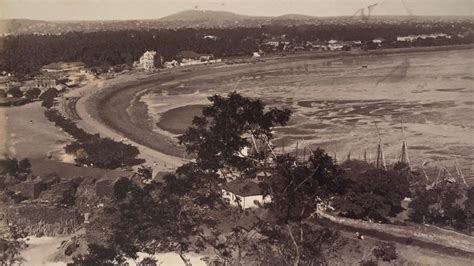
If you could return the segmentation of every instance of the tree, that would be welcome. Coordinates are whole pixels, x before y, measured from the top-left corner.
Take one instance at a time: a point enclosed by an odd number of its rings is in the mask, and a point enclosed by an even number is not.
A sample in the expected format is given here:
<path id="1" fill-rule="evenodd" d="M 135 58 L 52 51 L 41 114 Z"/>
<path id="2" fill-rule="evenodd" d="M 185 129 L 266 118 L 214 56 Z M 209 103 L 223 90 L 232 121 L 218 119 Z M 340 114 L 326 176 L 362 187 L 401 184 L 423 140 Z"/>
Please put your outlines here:
<path id="1" fill-rule="evenodd" d="M 103 246 L 94 244 L 88 244 L 88 254 L 84 255 L 80 255 L 73 258 L 73 262 L 68 264 L 72 266 L 83 266 L 87 265 L 94 266 L 111 266 L 119 264 L 125 262 L 125 258 L 118 252 L 112 248 L 107 248 Z"/>
<path id="2" fill-rule="evenodd" d="M 373 251 L 373 255 L 378 259 L 382 259 L 382 261 L 389 262 L 398 258 L 398 254 L 397 254 L 395 245 L 393 243 L 389 243 L 383 242 L 376 246 Z"/>
<path id="3" fill-rule="evenodd" d="M 137 264 L 139 265 L 137 266 L 156 266 L 158 265 L 158 261 L 155 259 L 151 257 L 147 257 L 145 258 Z"/>
<path id="4" fill-rule="evenodd" d="M 471 187 L 466 193 L 466 200 L 464 203 L 464 213 L 466 217 L 466 221 L 467 225 L 468 233 L 472 233 L 472 231 L 474 227 L 474 187 Z"/>
<path id="5" fill-rule="evenodd" d="M 12 97 L 19 98 L 21 98 L 23 96 L 23 92 L 21 91 L 19 87 L 14 87 L 10 89 L 9 89 L 7 93 L 12 95 Z"/>
<path id="6" fill-rule="evenodd" d="M 421 223 L 435 224 L 442 226 L 452 226 L 458 229 L 465 229 L 466 223 L 466 215 L 463 210 L 458 201 L 463 197 L 461 187 L 456 183 L 443 182 L 431 188 L 425 188 L 420 191 L 418 191 L 409 206 L 412 210 L 409 216 L 414 222 Z"/>
<path id="7" fill-rule="evenodd" d="M 321 255 L 321 249 L 314 248 L 317 243 L 321 245 L 335 240 L 334 236 L 323 238 L 315 237 L 322 231 L 314 229 L 311 225 L 306 222 L 316 211 L 318 204 L 328 200 L 331 196 L 344 191 L 343 179 L 341 177 L 343 172 L 324 151 L 319 148 L 312 153 L 307 162 L 299 162 L 296 157 L 286 154 L 278 156 L 275 161 L 275 172 L 265 184 L 266 192 L 271 195 L 272 201 L 268 207 L 278 222 L 263 233 L 271 239 L 277 237 L 273 240 L 280 241 L 280 245 L 289 245 L 285 254 L 292 254 L 290 259 L 291 263 L 295 265 L 317 263 L 322 263 L 324 258 Z M 285 235 L 286 241 L 281 238 Z M 267 223 L 268 227 L 273 223 Z M 324 234 L 330 234 L 329 230 Z"/>
<path id="8" fill-rule="evenodd" d="M 291 114 L 291 110 L 271 108 L 267 111 L 263 102 L 244 97 L 234 91 L 226 97 L 215 95 L 208 98 L 212 105 L 205 107 L 202 112 L 204 116 L 194 117 L 192 125 L 183 135 L 178 138 L 181 144 L 185 146 L 187 153 L 196 155 L 196 166 L 203 170 L 214 173 L 218 171 L 239 173 L 244 175 L 255 171 L 255 160 L 263 160 L 263 154 L 256 154 L 249 156 L 242 156 L 241 151 L 245 148 L 251 147 L 250 137 L 263 142 L 268 142 L 272 137 L 272 128 L 277 125 L 285 125 L 288 121 Z"/>
<path id="9" fill-rule="evenodd" d="M 58 95 L 58 91 L 54 88 L 49 88 L 49 89 L 42 93 L 39 97 L 39 98 L 42 102 L 42 106 L 47 108 L 51 108 L 53 105 L 54 100 Z"/>
<path id="10" fill-rule="evenodd" d="M 14 265 L 21 264 L 23 260 L 20 254 L 21 250 L 27 247 L 27 245 L 23 239 L 26 235 L 17 228 L 13 226 L 9 226 L 3 236 L 0 237 L 0 265 Z"/>
<path id="11" fill-rule="evenodd" d="M 466 191 L 466 199 L 464 205 L 464 211 L 468 217 L 472 218 L 470 219 L 474 218 L 474 187 L 472 187 Z"/>
<path id="12" fill-rule="evenodd" d="M 126 166 L 138 164 L 139 160 L 135 158 L 140 154 L 138 148 L 129 144 L 118 142 L 108 138 L 99 138 L 101 137 L 91 135 L 87 140 L 78 141 L 68 144 L 65 148 L 66 153 L 80 155 L 82 156 L 76 156 L 75 161 L 80 164 L 92 165 L 96 167 L 108 169 L 113 169 Z"/>
<path id="13" fill-rule="evenodd" d="M 143 165 L 137 170 L 137 175 L 141 181 L 141 182 L 145 183 L 149 183 L 151 182 L 153 178 L 152 173 L 153 175 L 153 170 L 151 167 L 147 167 Z"/>
<path id="14" fill-rule="evenodd" d="M 336 200 L 335 205 L 342 214 L 347 217 L 359 219 L 370 219 L 383 222 L 386 222 L 389 216 L 394 216 L 402 210 L 401 201 L 409 194 L 409 183 L 406 175 L 399 171 L 378 169 L 364 162 L 356 161 L 352 161 L 341 166 L 346 169 L 345 176 L 348 183 L 344 195 Z"/>
<path id="15" fill-rule="evenodd" d="M 38 98 L 41 93 L 41 90 L 38 88 L 34 88 L 29 90 L 25 93 L 25 97 L 28 99 L 34 99 Z"/>
<path id="16" fill-rule="evenodd" d="M 19 160 L 15 158 L 9 159 L 11 158 L 7 158 L 7 159 L 0 160 L 0 175 L 5 176 L 15 182 L 21 181 L 25 181 L 27 177 L 31 172 L 31 164 L 29 160 L 25 158 L 26 159 Z"/>

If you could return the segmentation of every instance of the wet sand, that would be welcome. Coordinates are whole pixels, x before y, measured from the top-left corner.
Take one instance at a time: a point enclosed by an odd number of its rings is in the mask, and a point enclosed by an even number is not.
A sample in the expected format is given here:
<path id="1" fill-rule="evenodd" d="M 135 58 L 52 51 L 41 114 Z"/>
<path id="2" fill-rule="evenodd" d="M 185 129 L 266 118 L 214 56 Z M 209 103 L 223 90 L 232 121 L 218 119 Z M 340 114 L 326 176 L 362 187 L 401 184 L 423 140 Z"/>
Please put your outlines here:
<path id="1" fill-rule="evenodd" d="M 287 151 L 299 141 L 299 147 L 313 148 L 319 146 L 343 159 L 350 150 L 352 158 L 360 158 L 366 148 L 370 158 L 373 158 L 378 137 L 374 126 L 375 121 L 380 127 L 388 161 L 396 161 L 402 141 L 400 121 L 404 120 L 404 134 L 409 144 L 410 158 L 415 166 L 426 160 L 434 164 L 440 163 L 450 167 L 456 155 L 467 177 L 472 171 L 473 150 L 472 127 L 473 107 L 472 68 L 474 64 L 471 49 L 398 54 L 369 54 L 322 58 L 311 56 L 286 57 L 247 65 L 225 65 L 178 69 L 169 72 L 152 75 L 141 80 L 104 89 L 89 106 L 105 125 L 141 144 L 164 153 L 180 157 L 183 153 L 176 143 L 175 135 L 183 131 L 171 117 L 190 119 L 191 112 L 183 106 L 207 103 L 207 96 L 217 93 L 222 95 L 235 90 L 247 96 L 261 98 L 271 106 L 287 106 L 295 112 L 289 127 L 276 129 L 277 143 L 286 146 Z M 183 115 L 179 114 L 174 108 L 181 108 Z M 160 121 L 162 115 L 168 121 Z M 173 115 L 166 114 L 170 109 Z"/>

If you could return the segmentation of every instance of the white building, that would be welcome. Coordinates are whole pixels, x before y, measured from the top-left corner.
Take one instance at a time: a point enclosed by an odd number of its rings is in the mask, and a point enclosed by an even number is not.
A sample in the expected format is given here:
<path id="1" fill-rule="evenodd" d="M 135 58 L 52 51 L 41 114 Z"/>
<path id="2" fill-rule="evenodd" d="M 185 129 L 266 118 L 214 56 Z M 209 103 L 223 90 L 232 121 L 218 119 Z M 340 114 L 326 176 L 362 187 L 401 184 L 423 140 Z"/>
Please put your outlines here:
<path id="1" fill-rule="evenodd" d="M 143 68 L 145 70 L 151 70 L 155 69 L 156 65 L 157 56 L 159 56 L 160 58 L 158 61 L 161 66 L 161 57 L 156 51 L 146 51 L 140 58 L 138 66 L 139 68 Z"/>
<path id="2" fill-rule="evenodd" d="M 211 40 L 214 41 L 218 40 L 218 37 L 213 35 L 206 35 L 202 37 L 204 38 L 203 39 L 207 40 Z"/>
<path id="3" fill-rule="evenodd" d="M 177 67 L 179 66 L 179 62 L 175 61 L 177 60 L 171 60 L 173 61 L 168 61 L 164 62 L 163 66 L 166 68 L 172 68 Z"/>
<path id="4" fill-rule="evenodd" d="M 379 37 L 380 38 L 376 38 L 371 41 L 375 44 L 381 44 L 387 41 L 386 40 L 386 39 Z"/>
<path id="5" fill-rule="evenodd" d="M 264 196 L 259 184 L 249 179 L 243 180 L 236 180 L 229 183 L 222 189 L 223 197 L 224 199 L 228 199 L 230 204 L 244 209 L 252 208 L 256 208 L 265 203 L 270 203 L 271 201 L 270 196 Z"/>
<path id="6" fill-rule="evenodd" d="M 177 58 L 180 63 L 180 66 L 203 65 L 202 64 L 218 63 L 222 61 L 221 59 L 214 59 L 214 56 L 211 54 L 200 54 L 193 51 L 181 51 L 181 52 L 177 54 Z"/>
<path id="7" fill-rule="evenodd" d="M 399 36 L 397 37 L 397 41 L 402 42 L 412 42 L 418 39 L 426 40 L 427 39 L 433 39 L 442 38 L 451 39 L 451 36 L 447 34 L 443 33 L 437 33 L 433 34 L 425 34 L 415 35 L 403 36 Z"/>

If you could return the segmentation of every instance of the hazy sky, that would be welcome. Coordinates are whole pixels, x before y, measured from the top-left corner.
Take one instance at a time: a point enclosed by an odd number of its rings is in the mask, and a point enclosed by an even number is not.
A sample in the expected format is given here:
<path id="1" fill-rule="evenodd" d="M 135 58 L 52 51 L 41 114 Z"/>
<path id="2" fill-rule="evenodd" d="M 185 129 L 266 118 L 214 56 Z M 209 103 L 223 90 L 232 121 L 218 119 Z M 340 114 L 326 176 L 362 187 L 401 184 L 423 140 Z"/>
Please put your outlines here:
<path id="1" fill-rule="evenodd" d="M 294 13 L 318 16 L 328 16 L 353 15 L 356 10 L 374 3 L 380 3 L 375 10 L 374 15 L 408 15 L 407 9 L 415 15 L 453 15 L 472 16 L 472 8 L 474 0 L 0 0 L 0 17 L 9 18 L 22 18 L 46 20 L 100 20 L 123 19 L 151 19 L 163 17 L 184 10 L 194 9 L 201 10 L 217 10 L 228 11 L 248 15 L 266 15 L 271 16 Z"/>

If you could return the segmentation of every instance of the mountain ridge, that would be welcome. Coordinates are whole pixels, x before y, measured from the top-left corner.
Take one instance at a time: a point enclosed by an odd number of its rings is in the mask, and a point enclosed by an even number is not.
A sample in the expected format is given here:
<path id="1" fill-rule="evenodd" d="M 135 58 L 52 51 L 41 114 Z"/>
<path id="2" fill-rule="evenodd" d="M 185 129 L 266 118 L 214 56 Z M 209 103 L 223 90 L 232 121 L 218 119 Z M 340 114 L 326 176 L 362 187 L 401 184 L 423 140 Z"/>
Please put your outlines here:
<path id="1" fill-rule="evenodd" d="M 186 10 L 164 17 L 153 19 L 106 20 L 94 20 L 54 21 L 27 19 L 16 18 L 12 19 L 0 19 L 0 35 L 35 34 L 60 34 L 70 32 L 88 32 L 130 30 L 164 29 L 177 28 L 224 28 L 247 27 L 258 27 L 264 25 L 283 25 L 292 26 L 304 24 L 310 24 L 317 25 L 326 23 L 335 24 L 346 24 L 361 21 L 359 17 L 350 16 L 330 17 L 325 17 L 297 14 L 286 14 L 278 16 L 257 16 L 243 15 L 226 11 L 204 10 Z M 446 20 L 473 19 L 470 17 L 425 17 L 403 16 L 371 16 L 371 22 L 365 21 L 363 23 L 375 23 L 387 20 L 396 21 L 414 20 L 427 21 Z"/>

